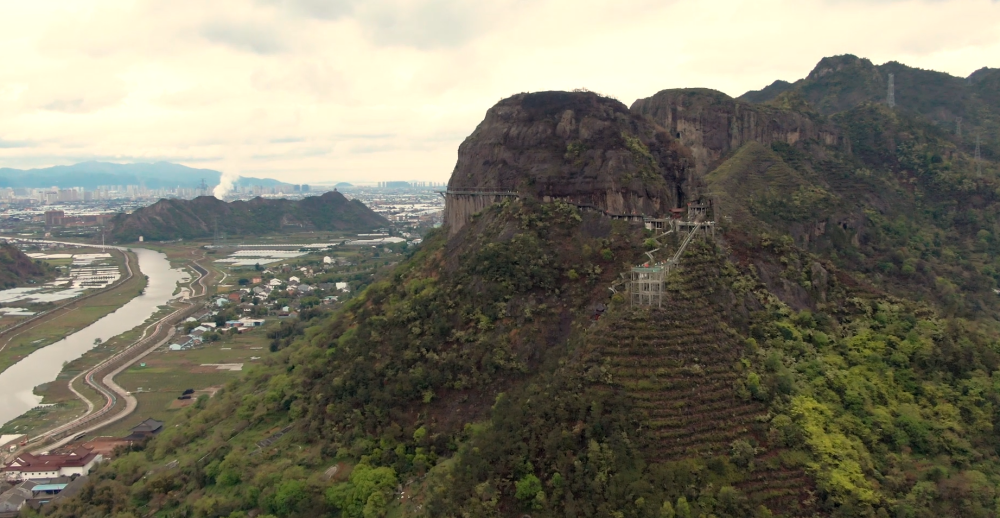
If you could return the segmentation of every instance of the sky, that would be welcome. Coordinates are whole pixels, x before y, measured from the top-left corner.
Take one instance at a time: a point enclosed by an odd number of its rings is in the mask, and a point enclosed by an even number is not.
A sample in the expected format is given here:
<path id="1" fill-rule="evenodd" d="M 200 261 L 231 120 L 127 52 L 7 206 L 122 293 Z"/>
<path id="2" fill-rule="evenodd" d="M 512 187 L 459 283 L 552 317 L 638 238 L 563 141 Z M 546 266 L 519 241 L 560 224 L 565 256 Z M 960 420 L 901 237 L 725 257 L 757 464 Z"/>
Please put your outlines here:
<path id="1" fill-rule="evenodd" d="M 804 77 L 823 56 L 851 53 L 880 64 L 891 60 L 964 77 L 982 66 L 1000 67 L 1000 1 L 996 0 L 665 0 L 211 0 L 0 0 L 0 167 L 33 168 L 95 160 L 123 163 L 166 161 L 246 176 L 267 177 L 296 183 L 361 182 L 415 179 L 445 183 L 453 170 L 459 145 L 498 100 L 520 92 L 586 88 L 629 103 L 667 88 L 708 87 L 736 96 L 779 79 L 792 81 Z"/>

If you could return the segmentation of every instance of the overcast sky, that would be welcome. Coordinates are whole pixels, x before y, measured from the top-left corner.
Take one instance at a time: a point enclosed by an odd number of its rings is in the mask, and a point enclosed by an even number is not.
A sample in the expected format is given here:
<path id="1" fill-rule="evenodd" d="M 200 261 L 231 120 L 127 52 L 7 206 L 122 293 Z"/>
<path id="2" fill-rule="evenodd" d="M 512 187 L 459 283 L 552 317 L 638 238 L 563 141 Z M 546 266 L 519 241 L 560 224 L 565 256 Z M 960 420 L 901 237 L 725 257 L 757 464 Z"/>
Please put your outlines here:
<path id="1" fill-rule="evenodd" d="M 498 99 L 523 91 L 586 88 L 610 95 L 627 104 L 670 87 L 709 87 L 736 96 L 779 79 L 794 80 L 805 76 L 822 56 L 851 53 L 882 63 L 890 60 L 964 76 L 983 66 L 1000 67 L 1000 3 L 995 0 L 811 0 L 695 1 L 615 0 L 169 0 L 150 1 L 50 0 L 0 0 L 0 167 L 38 167 L 90 160 L 129 162 L 164 160 L 241 174 L 301 182 L 406 180 L 447 181 L 454 166 L 458 146 Z"/>

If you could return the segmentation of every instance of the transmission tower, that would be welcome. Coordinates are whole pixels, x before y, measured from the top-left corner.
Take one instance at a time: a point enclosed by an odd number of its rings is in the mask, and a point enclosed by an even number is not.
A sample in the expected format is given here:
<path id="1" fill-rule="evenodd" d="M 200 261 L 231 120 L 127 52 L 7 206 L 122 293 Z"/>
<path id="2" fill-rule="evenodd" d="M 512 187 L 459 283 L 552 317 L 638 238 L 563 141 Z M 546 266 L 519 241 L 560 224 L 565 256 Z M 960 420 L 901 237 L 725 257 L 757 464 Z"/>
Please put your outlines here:
<path id="1" fill-rule="evenodd" d="M 888 76 L 888 84 L 887 103 L 890 108 L 894 108 L 896 103 L 895 104 L 894 87 L 894 74 L 890 73 Z"/>
<path id="2" fill-rule="evenodd" d="M 982 176 L 982 165 L 980 145 L 980 137 L 977 133 L 975 147 L 975 159 L 977 172 L 977 176 Z"/>

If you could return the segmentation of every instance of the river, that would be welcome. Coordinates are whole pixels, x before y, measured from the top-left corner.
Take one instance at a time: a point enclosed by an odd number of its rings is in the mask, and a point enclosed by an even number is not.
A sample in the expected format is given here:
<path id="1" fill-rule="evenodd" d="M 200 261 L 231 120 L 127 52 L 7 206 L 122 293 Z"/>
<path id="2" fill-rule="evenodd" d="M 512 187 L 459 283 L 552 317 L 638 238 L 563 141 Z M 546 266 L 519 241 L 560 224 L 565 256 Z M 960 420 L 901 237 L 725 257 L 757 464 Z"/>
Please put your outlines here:
<path id="1" fill-rule="evenodd" d="M 173 298 L 177 283 L 189 277 L 184 271 L 171 268 L 165 254 L 147 249 L 132 248 L 138 259 L 140 273 L 148 276 L 148 284 L 143 294 L 136 297 L 114 312 L 103 317 L 89 326 L 61 340 L 32 353 L 0 374 L 0 427 L 38 405 L 42 398 L 33 394 L 34 387 L 43 383 L 54 381 L 63 368 L 64 363 L 75 360 L 94 347 L 96 337 L 104 341 L 134 328 L 149 318 L 163 305 Z"/>

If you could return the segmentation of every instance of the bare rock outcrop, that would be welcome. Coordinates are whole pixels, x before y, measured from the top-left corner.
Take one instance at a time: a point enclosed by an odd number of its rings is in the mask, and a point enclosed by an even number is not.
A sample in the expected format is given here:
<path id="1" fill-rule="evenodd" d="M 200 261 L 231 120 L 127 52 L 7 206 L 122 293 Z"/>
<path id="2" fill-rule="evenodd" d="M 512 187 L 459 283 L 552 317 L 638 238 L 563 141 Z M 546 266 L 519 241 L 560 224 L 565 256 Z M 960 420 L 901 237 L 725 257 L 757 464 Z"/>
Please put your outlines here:
<path id="1" fill-rule="evenodd" d="M 475 213 L 500 200 L 501 196 L 491 193 L 510 193 L 545 200 L 561 200 L 581 206 L 588 206 L 611 214 L 659 216 L 684 202 L 695 188 L 691 155 L 670 134 L 641 116 L 630 112 L 623 103 L 588 92 L 541 92 L 516 95 L 501 101 L 487 112 L 485 119 L 460 146 L 457 163 L 448 186 L 445 222 L 454 234 Z"/>
<path id="2" fill-rule="evenodd" d="M 776 106 L 753 104 L 737 100 L 717 91 L 706 89 L 675 89 L 661 91 L 651 97 L 637 100 L 631 107 L 632 113 L 649 117 L 654 122 L 668 131 L 693 153 L 697 173 L 701 175 L 711 170 L 728 153 L 749 142 L 755 141 L 767 145 L 777 141 L 793 144 L 801 140 L 816 139 L 828 145 L 839 144 L 839 138 L 836 129 L 824 122 L 822 118 L 800 110 L 787 110 Z"/>

